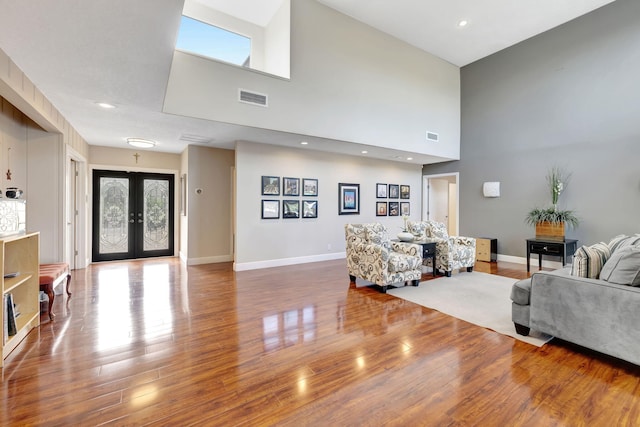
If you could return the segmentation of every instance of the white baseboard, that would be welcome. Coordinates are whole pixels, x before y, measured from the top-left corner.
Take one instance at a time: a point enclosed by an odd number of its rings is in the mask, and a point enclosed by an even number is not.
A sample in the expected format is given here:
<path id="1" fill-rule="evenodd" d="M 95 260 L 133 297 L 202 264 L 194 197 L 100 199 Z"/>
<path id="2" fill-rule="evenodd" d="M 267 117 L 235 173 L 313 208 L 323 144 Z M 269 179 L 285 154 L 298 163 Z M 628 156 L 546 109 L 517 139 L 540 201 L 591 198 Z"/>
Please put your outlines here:
<path id="1" fill-rule="evenodd" d="M 284 266 L 316 262 L 347 258 L 346 257 L 346 252 L 337 252 L 339 253 L 334 253 L 318 255 L 299 257 L 270 260 L 252 262 L 240 263 L 236 262 L 233 267 L 234 271 L 242 271 L 266 268 Z"/>

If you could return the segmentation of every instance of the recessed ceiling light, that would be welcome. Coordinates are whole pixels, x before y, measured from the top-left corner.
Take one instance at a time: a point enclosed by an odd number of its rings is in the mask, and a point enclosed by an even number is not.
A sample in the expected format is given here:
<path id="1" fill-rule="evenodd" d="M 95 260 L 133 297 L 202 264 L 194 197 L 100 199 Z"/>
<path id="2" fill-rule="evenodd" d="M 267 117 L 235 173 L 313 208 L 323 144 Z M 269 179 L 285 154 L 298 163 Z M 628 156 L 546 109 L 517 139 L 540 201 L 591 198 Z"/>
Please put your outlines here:
<path id="1" fill-rule="evenodd" d="M 127 143 L 135 147 L 142 148 L 150 148 L 155 146 L 157 142 L 149 140 L 138 138 L 127 138 Z"/>
<path id="2" fill-rule="evenodd" d="M 407 157 L 407 161 L 410 161 L 414 159 L 411 157 Z"/>
<path id="3" fill-rule="evenodd" d="M 97 105 L 105 109 L 112 109 L 117 108 L 113 105 L 105 102 L 96 102 Z"/>
<path id="4" fill-rule="evenodd" d="M 308 142 L 307 141 L 303 141 L 299 143 L 302 145 L 308 145 Z"/>
<path id="5" fill-rule="evenodd" d="M 458 26 L 460 27 L 464 27 L 468 25 L 468 21 L 466 20 L 462 20 L 458 22 Z"/>
<path id="6" fill-rule="evenodd" d="M 367 154 L 369 152 L 365 150 L 364 150 L 360 152 L 363 154 Z"/>

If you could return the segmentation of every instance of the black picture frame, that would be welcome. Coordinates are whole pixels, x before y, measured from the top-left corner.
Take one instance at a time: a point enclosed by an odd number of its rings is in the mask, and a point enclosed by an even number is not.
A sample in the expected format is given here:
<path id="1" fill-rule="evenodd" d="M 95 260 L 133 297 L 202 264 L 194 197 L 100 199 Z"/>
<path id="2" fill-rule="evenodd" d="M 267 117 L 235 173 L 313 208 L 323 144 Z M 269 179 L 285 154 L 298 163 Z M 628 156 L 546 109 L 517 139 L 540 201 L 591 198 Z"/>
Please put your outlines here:
<path id="1" fill-rule="evenodd" d="M 344 183 L 338 183 L 339 197 L 339 215 L 360 215 L 360 184 Z"/>
<path id="2" fill-rule="evenodd" d="M 299 188 L 300 188 L 300 178 L 283 177 L 282 184 L 283 196 L 299 196 L 300 192 Z"/>
<path id="3" fill-rule="evenodd" d="M 377 183 L 376 186 L 376 198 L 387 198 L 387 184 Z"/>
<path id="4" fill-rule="evenodd" d="M 403 216 L 410 216 L 410 202 L 400 202 L 400 214 Z"/>
<path id="5" fill-rule="evenodd" d="M 261 195 L 277 196 L 281 195 L 280 194 L 280 177 L 274 176 L 262 176 L 261 183 Z"/>
<path id="6" fill-rule="evenodd" d="M 399 185 L 395 184 L 389 184 L 388 187 L 388 198 L 393 199 L 398 199 L 399 197 Z"/>
<path id="7" fill-rule="evenodd" d="M 403 199 L 410 199 L 410 186 L 408 185 L 400 185 L 400 198 Z"/>
<path id="8" fill-rule="evenodd" d="M 300 200 L 282 200 L 282 218 L 300 218 Z"/>
<path id="9" fill-rule="evenodd" d="M 303 200 L 302 203 L 302 217 L 305 218 L 317 218 L 318 216 L 318 201 L 316 200 Z"/>
<path id="10" fill-rule="evenodd" d="M 261 213 L 262 211 L 261 218 L 264 219 L 280 219 L 280 204 L 279 200 L 262 200 L 262 208 Z"/>
<path id="11" fill-rule="evenodd" d="M 303 178 L 302 183 L 302 191 L 303 191 L 302 195 L 305 196 L 318 196 L 318 179 L 308 178 Z"/>
<path id="12" fill-rule="evenodd" d="M 388 205 L 386 201 L 384 202 L 376 202 L 376 216 L 387 216 L 388 209 Z"/>
<path id="13" fill-rule="evenodd" d="M 389 202 L 388 205 L 388 216 L 398 216 L 400 215 L 399 202 Z"/>

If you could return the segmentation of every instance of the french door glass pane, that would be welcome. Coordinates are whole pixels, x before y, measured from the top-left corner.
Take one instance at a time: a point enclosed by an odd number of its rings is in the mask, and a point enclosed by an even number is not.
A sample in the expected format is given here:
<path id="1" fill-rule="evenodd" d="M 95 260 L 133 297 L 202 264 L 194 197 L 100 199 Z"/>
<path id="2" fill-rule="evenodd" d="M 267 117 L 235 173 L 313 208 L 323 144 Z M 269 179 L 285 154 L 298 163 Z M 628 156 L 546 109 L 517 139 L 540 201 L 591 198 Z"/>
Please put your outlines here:
<path id="1" fill-rule="evenodd" d="M 127 252 L 129 241 L 128 228 L 129 196 L 129 180 L 126 178 L 118 178 L 100 177 L 100 210 L 99 233 L 99 253 L 103 254 Z"/>
<path id="2" fill-rule="evenodd" d="M 143 215 L 144 219 L 143 246 L 143 251 L 169 249 L 169 180 L 144 179 L 144 196 Z"/>

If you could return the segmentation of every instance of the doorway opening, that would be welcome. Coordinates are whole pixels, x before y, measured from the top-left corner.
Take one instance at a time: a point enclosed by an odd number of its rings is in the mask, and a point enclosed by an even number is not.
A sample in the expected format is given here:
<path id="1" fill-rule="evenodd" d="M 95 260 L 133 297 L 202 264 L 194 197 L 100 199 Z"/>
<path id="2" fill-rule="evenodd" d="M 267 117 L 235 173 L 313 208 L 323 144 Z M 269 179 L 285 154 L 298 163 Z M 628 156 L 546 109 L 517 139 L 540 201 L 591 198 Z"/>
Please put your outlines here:
<path id="1" fill-rule="evenodd" d="M 446 224 L 449 235 L 457 235 L 459 227 L 459 200 L 458 193 L 459 173 L 450 173 L 448 174 L 427 175 L 423 176 L 423 194 L 422 219 L 437 221 Z"/>

